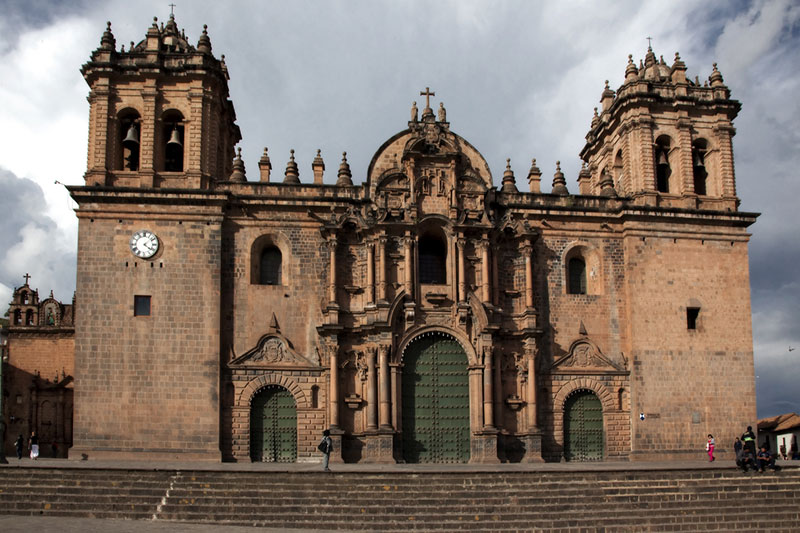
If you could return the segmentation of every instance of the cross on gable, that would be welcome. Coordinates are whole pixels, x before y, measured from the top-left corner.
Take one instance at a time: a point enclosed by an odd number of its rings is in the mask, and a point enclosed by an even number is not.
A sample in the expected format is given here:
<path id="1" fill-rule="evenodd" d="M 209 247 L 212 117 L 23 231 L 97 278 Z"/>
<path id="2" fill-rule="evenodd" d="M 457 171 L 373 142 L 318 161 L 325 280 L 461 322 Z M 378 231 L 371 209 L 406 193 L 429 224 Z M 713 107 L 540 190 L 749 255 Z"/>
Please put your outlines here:
<path id="1" fill-rule="evenodd" d="M 176 7 L 177 6 L 173 3 L 170 3 L 169 6 L 171 9 L 171 16 L 174 16 L 174 7 Z"/>
<path id="2" fill-rule="evenodd" d="M 420 95 L 426 97 L 426 109 L 430 108 L 429 102 L 430 96 L 435 96 L 435 92 L 430 92 L 429 86 L 428 88 L 427 86 L 425 92 L 420 92 Z"/>
<path id="3" fill-rule="evenodd" d="M 648 40 L 648 49 L 652 49 L 651 46 L 651 44 L 652 38 L 650 37 L 645 38 Z"/>
<path id="4" fill-rule="evenodd" d="M 23 276 L 25 279 L 25 284 L 27 285 L 31 276 L 27 273 Z"/>

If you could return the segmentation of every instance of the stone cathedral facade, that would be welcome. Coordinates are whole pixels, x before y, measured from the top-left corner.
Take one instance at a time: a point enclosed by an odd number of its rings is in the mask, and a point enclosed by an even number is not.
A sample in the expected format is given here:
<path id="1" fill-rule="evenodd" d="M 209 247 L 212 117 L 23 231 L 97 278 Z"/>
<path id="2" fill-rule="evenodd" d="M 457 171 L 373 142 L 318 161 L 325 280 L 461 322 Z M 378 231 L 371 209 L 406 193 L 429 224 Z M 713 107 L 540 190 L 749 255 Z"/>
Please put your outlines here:
<path id="1" fill-rule="evenodd" d="M 265 148 L 256 176 L 245 175 L 225 59 L 215 57 L 206 29 L 192 45 L 172 17 L 166 24 L 154 22 L 140 43 L 118 48 L 110 25 L 82 71 L 91 91 L 86 185 L 70 187 L 79 220 L 73 446 L 70 456 L 253 461 L 313 461 L 322 430 L 330 428 L 335 444 L 334 460 L 352 462 L 467 462 L 660 459 L 696 455 L 711 432 L 723 441 L 755 421 L 747 230 L 757 215 L 738 211 L 731 140 L 739 108 L 715 65 L 707 82 L 690 79 L 677 53 L 671 66 L 649 49 L 638 65 L 629 57 L 623 85 L 613 92 L 607 83 L 580 156 L 585 163 L 574 187 L 556 167 L 551 193 L 541 192 L 542 173 L 535 163 L 520 181 L 508 165 L 497 181 L 480 151 L 452 129 L 444 107 L 429 101 L 434 92 L 425 89 L 398 133 L 378 146 L 368 168 L 353 171 L 343 155 L 335 179 L 322 180 L 326 164 L 318 152 L 309 180 L 302 181 L 292 153 L 283 172 L 275 171 Z"/>

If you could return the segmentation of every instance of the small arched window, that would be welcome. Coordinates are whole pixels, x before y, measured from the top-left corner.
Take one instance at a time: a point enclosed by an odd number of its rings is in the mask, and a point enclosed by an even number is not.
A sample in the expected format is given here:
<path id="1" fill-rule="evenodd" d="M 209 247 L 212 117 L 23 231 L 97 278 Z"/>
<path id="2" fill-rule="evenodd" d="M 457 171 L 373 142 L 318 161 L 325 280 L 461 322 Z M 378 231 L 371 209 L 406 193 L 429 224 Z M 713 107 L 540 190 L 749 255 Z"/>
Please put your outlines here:
<path id="1" fill-rule="evenodd" d="M 656 188 L 658 192 L 668 193 L 670 188 L 669 186 L 670 178 L 672 172 L 669 160 L 670 148 L 670 138 L 663 136 L 656 141 L 655 151 L 656 173 Z"/>
<path id="2" fill-rule="evenodd" d="M 419 253 L 419 269 L 420 283 L 425 284 L 447 284 L 446 265 L 447 254 L 444 239 L 432 234 L 426 234 L 420 238 L 418 247 Z"/>
<path id="3" fill-rule="evenodd" d="M 26 313 L 26 325 L 31 326 L 35 325 L 34 324 L 34 315 L 32 310 L 27 310 Z"/>
<path id="4" fill-rule="evenodd" d="M 171 110 L 164 113 L 163 120 L 162 138 L 164 154 L 164 171 L 169 172 L 182 172 L 184 159 L 184 132 L 183 117 L 181 113 L 175 110 Z"/>
<path id="5" fill-rule="evenodd" d="M 17 325 L 21 325 L 22 323 L 22 317 L 21 310 L 18 309 L 14 311 L 14 324 Z"/>
<path id="6" fill-rule="evenodd" d="M 693 142 L 692 151 L 693 177 L 694 191 L 697 195 L 707 195 L 707 179 L 708 175 L 705 162 L 707 150 L 707 142 L 701 138 Z"/>
<path id="7" fill-rule="evenodd" d="M 282 255 L 279 249 L 274 246 L 268 246 L 261 251 L 259 270 L 259 283 L 263 285 L 280 285 L 282 272 Z"/>
<path id="8" fill-rule="evenodd" d="M 569 259 L 567 268 L 568 290 L 568 294 L 586 294 L 586 263 L 581 257 L 573 257 Z"/>
<path id="9" fill-rule="evenodd" d="M 30 293 L 23 291 L 21 294 L 21 299 L 22 303 L 26 305 L 30 303 Z"/>

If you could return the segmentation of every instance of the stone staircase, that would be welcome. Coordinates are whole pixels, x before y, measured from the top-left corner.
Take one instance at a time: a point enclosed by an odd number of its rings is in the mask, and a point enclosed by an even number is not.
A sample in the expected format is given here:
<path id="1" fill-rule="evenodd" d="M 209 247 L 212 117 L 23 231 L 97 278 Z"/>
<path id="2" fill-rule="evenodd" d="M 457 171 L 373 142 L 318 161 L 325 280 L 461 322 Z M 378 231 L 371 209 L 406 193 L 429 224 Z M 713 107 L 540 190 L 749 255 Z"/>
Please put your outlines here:
<path id="1" fill-rule="evenodd" d="M 800 531 L 800 468 L 784 468 L 781 472 L 745 473 L 730 469 L 678 470 L 519 472 L 344 472 L 338 473 L 306 472 L 158 471 L 149 470 L 0 467 L 0 514 L 9 514 L 196 522 L 281 528 L 363 531 L 527 531 L 548 530 L 606 532 L 629 531 L 720 531 L 747 530 Z"/>

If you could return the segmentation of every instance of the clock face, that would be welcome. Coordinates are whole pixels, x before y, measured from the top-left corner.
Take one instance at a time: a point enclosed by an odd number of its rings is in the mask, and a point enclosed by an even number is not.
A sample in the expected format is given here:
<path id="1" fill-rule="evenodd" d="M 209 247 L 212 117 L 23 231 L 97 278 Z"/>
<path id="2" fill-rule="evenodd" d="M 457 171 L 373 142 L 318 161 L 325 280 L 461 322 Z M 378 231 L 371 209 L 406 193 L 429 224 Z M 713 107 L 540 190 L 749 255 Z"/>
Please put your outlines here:
<path id="1" fill-rule="evenodd" d="M 157 253 L 159 246 L 159 241 L 157 236 L 153 233 L 147 230 L 140 230 L 133 234 L 129 242 L 131 252 L 136 256 L 142 258 L 150 258 Z"/>

